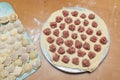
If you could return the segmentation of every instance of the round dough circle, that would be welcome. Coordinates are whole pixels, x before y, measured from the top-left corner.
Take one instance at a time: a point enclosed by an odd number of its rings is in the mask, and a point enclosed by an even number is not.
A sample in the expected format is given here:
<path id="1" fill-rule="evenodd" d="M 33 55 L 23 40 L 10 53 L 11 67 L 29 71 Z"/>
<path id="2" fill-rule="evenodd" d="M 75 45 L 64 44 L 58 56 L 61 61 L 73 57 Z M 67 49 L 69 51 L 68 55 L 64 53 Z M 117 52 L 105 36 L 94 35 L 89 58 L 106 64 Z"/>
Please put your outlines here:
<path id="1" fill-rule="evenodd" d="M 88 71 L 91 72 L 96 69 L 98 65 L 102 62 L 105 57 L 106 56 L 109 49 L 110 43 L 110 39 L 108 30 L 105 23 L 98 15 L 91 11 L 84 8 L 72 7 L 74 8 L 64 8 L 60 10 L 56 11 L 53 13 L 51 15 L 45 23 L 42 28 L 40 40 L 40 45 L 42 49 L 43 53 L 47 59 L 51 64 L 59 69 L 67 72 L 76 73 Z M 102 32 L 103 33 L 102 36 L 106 36 L 108 41 L 106 45 L 102 46 L 102 50 L 101 51 L 97 53 L 97 55 L 94 59 L 90 60 L 88 57 L 87 55 L 83 58 L 85 58 L 89 59 L 91 63 L 92 64 L 88 67 L 83 67 L 81 62 L 82 60 L 80 57 L 80 65 L 77 66 L 71 63 L 71 62 L 67 64 L 64 64 L 61 60 L 60 62 L 62 56 L 63 58 L 63 55 L 60 55 L 60 60 L 57 62 L 53 61 L 52 58 L 54 54 L 55 53 L 50 52 L 49 49 L 49 45 L 51 45 L 47 42 L 46 38 L 47 40 L 47 36 L 43 33 L 43 30 L 49 27 L 50 29 L 50 22 L 54 22 L 57 16 L 62 16 L 63 18 L 62 11 L 64 10 L 69 11 L 69 15 L 68 17 L 72 17 L 73 21 L 71 24 L 75 24 L 74 23 L 75 20 L 80 18 L 80 16 L 74 17 L 73 18 L 71 14 L 70 13 L 73 11 L 77 11 L 79 16 L 80 15 L 83 13 L 85 13 L 87 16 L 92 13 L 95 15 L 95 19 L 93 20 L 89 20 L 89 23 L 86 29 L 89 28 L 91 28 L 94 29 L 95 32 L 93 34 L 94 36 L 96 31 L 100 29 Z M 95 28 L 95 29 L 93 28 L 91 24 L 92 24 L 93 21 L 96 21 L 98 24 L 97 28 Z M 91 43 L 89 40 L 90 36 L 87 35 L 88 39 L 85 41 L 89 41 L 87 42 L 90 43 L 92 50 L 93 50 L 94 43 Z M 75 55 L 72 56 L 66 53 L 65 55 L 69 56 L 70 60 L 75 57 L 77 56 Z M 52 33 L 54 29 L 53 29 L 51 29 L 51 32 L 50 36 L 55 36 Z M 85 19 L 80 19 L 81 21 L 81 25 Z M 62 35 L 62 31 L 58 31 L 61 33 L 59 33 L 60 37 Z M 78 40 L 80 40 L 83 44 L 84 40 L 83 42 L 79 36 Z M 66 51 L 67 47 L 64 45 L 62 45 Z M 69 25 L 65 23 L 67 25 L 64 30 L 68 30 L 67 26 Z M 64 22 L 64 18 L 66 17 L 64 17 L 61 23 L 63 23 Z M 61 25 L 60 24 L 60 23 L 57 23 L 57 26 Z M 56 47 L 57 50 L 59 46 L 58 47 L 55 43 Z M 59 27 L 56 27 L 58 28 L 54 28 L 57 29 L 61 30 L 59 28 Z M 74 32 L 75 32 L 79 34 L 77 31 L 77 29 Z M 68 39 L 72 39 L 71 38 L 69 35 Z M 70 31 L 69 30 L 71 36 L 71 34 L 72 32 Z M 76 25 L 77 28 L 79 25 Z M 86 19 L 88 20 L 88 16 Z M 99 41 L 96 42 L 99 43 Z M 83 24 L 82 26 L 84 26 Z M 100 38 L 99 36 L 98 38 Z M 88 54 L 88 51 L 87 52 Z"/>

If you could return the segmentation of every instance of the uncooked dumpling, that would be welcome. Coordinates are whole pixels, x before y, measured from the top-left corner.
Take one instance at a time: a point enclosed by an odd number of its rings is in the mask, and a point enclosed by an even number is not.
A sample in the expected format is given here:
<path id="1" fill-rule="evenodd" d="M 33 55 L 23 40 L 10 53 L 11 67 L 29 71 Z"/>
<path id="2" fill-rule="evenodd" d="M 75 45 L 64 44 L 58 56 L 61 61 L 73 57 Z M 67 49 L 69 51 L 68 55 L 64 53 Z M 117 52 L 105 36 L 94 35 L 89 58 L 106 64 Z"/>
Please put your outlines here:
<path id="1" fill-rule="evenodd" d="M 11 57 L 7 57 L 3 63 L 6 67 L 7 66 L 11 64 Z"/>
<path id="2" fill-rule="evenodd" d="M 26 72 L 30 72 L 32 69 L 32 65 L 28 63 L 26 63 L 23 67 L 24 71 Z"/>
<path id="3" fill-rule="evenodd" d="M 18 59 L 13 63 L 17 66 L 22 66 L 22 62 L 21 59 Z"/>
<path id="4" fill-rule="evenodd" d="M 0 17 L 0 23 L 1 25 L 0 26 L 0 80 L 14 80 L 18 79 L 23 78 L 23 74 L 27 72 L 31 72 L 27 74 L 29 74 L 34 73 L 29 71 L 32 71 L 33 65 L 32 67 L 31 61 L 36 58 L 37 58 L 37 55 L 35 51 L 34 52 L 35 48 L 31 43 L 29 39 L 29 37 L 30 36 L 26 35 L 25 29 L 18 18 L 19 17 L 15 14 L 11 14 L 7 17 L 3 17 L 2 20 Z M 9 19 L 9 23 L 7 23 L 5 22 L 8 22 Z M 6 24 L 1 24 L 1 23 L 4 23 Z"/>
<path id="5" fill-rule="evenodd" d="M 36 68 L 40 67 L 40 65 L 41 65 L 39 60 L 38 59 L 35 59 L 32 61 L 32 65 L 34 69 L 38 69 Z"/>
<path id="6" fill-rule="evenodd" d="M 35 46 L 29 45 L 26 47 L 26 51 L 29 53 L 35 49 Z"/>
<path id="7" fill-rule="evenodd" d="M 6 26 L 1 26 L 0 29 L 0 33 L 4 33 L 5 30 L 6 32 Z"/>
<path id="8" fill-rule="evenodd" d="M 14 51 L 13 45 L 7 45 L 4 51 L 5 52 L 9 54 L 9 55 L 13 53 Z"/>
<path id="9" fill-rule="evenodd" d="M 16 80 L 16 76 L 12 74 L 9 74 L 7 78 L 3 79 L 6 80 Z"/>
<path id="10" fill-rule="evenodd" d="M 24 47 L 22 47 L 17 50 L 17 51 L 20 55 L 26 53 L 26 48 Z"/>
<path id="11" fill-rule="evenodd" d="M 1 34 L 1 41 L 6 41 L 7 39 L 7 35 L 3 34 L 2 36 Z"/>
<path id="12" fill-rule="evenodd" d="M 22 41 L 22 45 L 25 47 L 30 44 L 29 40 L 27 39 L 23 39 Z"/>
<path id="13" fill-rule="evenodd" d="M 19 27 L 17 30 L 18 33 L 21 34 L 24 32 L 24 28 L 23 27 Z"/>
<path id="14" fill-rule="evenodd" d="M 18 21 L 15 21 L 13 24 L 14 28 L 18 28 L 21 24 L 19 23 L 18 25 Z"/>
<path id="15" fill-rule="evenodd" d="M 15 43 L 16 41 L 17 40 L 13 37 L 9 37 L 7 43 L 10 44 L 10 45 Z"/>
<path id="16" fill-rule="evenodd" d="M 17 40 L 19 41 L 23 39 L 23 35 L 18 34 L 16 37 Z"/>
<path id="17" fill-rule="evenodd" d="M 13 36 L 15 36 L 17 33 L 18 32 L 14 29 L 10 31 L 10 35 Z"/>
<path id="18" fill-rule="evenodd" d="M 9 21 L 12 22 L 16 21 L 18 18 L 17 14 L 13 13 L 15 14 L 11 14 L 9 18 Z"/>
<path id="19" fill-rule="evenodd" d="M 14 45 L 14 49 L 17 50 L 21 47 L 22 47 L 21 42 L 16 42 Z"/>
<path id="20" fill-rule="evenodd" d="M 25 53 L 21 55 L 21 60 L 24 64 L 25 63 L 29 61 L 29 54 L 27 53 Z"/>
<path id="21" fill-rule="evenodd" d="M 38 56 L 37 55 L 35 51 L 31 51 L 29 54 L 30 59 L 34 59 Z"/>
<path id="22" fill-rule="evenodd" d="M 21 76 L 22 75 L 26 72 L 25 71 L 23 67 L 22 65 L 23 70 L 22 68 Z"/>
<path id="23" fill-rule="evenodd" d="M 8 55 L 9 54 L 1 53 L 0 58 L 0 62 L 3 63 Z"/>
<path id="24" fill-rule="evenodd" d="M 12 23 L 15 29 L 16 28 L 23 27 L 23 26 L 19 20 L 15 21 L 14 23 Z"/>
<path id="25" fill-rule="evenodd" d="M 12 73 L 16 76 L 20 76 L 20 75 L 22 71 L 22 67 L 20 67 L 16 66 L 14 72 Z"/>
<path id="26" fill-rule="evenodd" d="M 6 70 L 4 70 L 0 72 L 0 76 L 3 78 L 7 77 L 9 74 L 10 73 Z"/>
<path id="27" fill-rule="evenodd" d="M 16 65 L 12 64 L 10 65 L 6 67 L 5 66 L 5 70 L 6 70 L 10 73 L 12 73 L 14 71 L 15 67 L 15 66 Z"/>
<path id="28" fill-rule="evenodd" d="M 0 49 L 4 49 L 6 46 L 6 44 L 1 42 L 0 43 Z"/>
<path id="29" fill-rule="evenodd" d="M 15 52 L 14 53 L 10 55 L 10 56 L 13 61 L 17 59 L 19 55 L 19 53 Z"/>
<path id="30" fill-rule="evenodd" d="M 12 25 L 14 24 L 9 24 L 9 26 L 6 26 L 6 30 L 8 31 L 12 30 L 14 26 Z"/>

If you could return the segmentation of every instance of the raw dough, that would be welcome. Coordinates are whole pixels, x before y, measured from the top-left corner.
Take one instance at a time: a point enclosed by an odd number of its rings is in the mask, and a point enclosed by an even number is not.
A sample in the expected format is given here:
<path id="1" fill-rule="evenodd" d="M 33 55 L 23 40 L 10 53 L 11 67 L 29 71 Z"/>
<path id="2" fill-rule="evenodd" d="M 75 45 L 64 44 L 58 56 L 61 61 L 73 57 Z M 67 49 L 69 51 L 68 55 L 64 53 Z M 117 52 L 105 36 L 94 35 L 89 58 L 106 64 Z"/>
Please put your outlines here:
<path id="1" fill-rule="evenodd" d="M 11 64 L 11 58 L 10 57 L 6 57 L 5 61 L 3 62 L 4 66 L 7 66 Z"/>
<path id="2" fill-rule="evenodd" d="M 26 64 L 23 66 L 24 71 L 26 72 L 30 72 L 32 69 L 32 65 L 28 63 L 24 63 Z"/>
<path id="3" fill-rule="evenodd" d="M 3 79 L 6 80 L 16 80 L 16 76 L 12 74 L 9 74 L 7 78 Z"/>
<path id="4" fill-rule="evenodd" d="M 69 15 L 66 17 L 71 17 L 72 19 L 72 23 L 69 23 L 71 24 L 75 24 L 74 22 L 75 20 L 80 19 L 80 20 L 81 22 L 80 25 L 74 25 L 77 27 L 75 28 L 79 27 L 81 24 L 81 26 L 85 26 L 81 23 L 84 23 L 84 19 L 81 19 L 80 18 L 79 14 L 80 16 L 83 13 L 87 14 L 85 15 L 88 16 L 88 15 L 93 13 L 95 16 L 94 22 L 95 20 L 98 24 L 97 28 L 93 28 L 91 25 L 93 20 L 89 20 L 89 22 L 88 26 L 84 27 L 85 29 L 90 28 L 94 29 L 94 31 L 92 35 L 96 35 L 96 33 L 94 33 L 98 30 L 101 30 L 103 34 L 102 35 L 102 36 L 106 36 L 109 41 L 109 36 L 108 31 L 106 25 L 102 19 L 93 12 L 86 9 L 85 10 L 71 9 L 67 8 L 63 8 L 63 9 L 57 11 L 52 14 L 48 19 L 45 25 L 43 26 L 42 31 L 46 29 L 46 28 L 50 28 L 51 32 L 51 34 L 48 36 L 55 36 L 52 32 L 55 30 L 51 28 L 50 27 L 50 22 L 54 22 L 55 21 L 56 23 L 56 17 L 58 16 L 62 16 L 63 18 L 64 19 L 60 22 L 63 23 L 65 23 L 65 30 L 64 28 L 64 32 L 66 29 L 68 32 L 68 27 L 66 27 L 67 26 L 69 26 L 69 25 L 67 22 L 66 24 L 65 21 L 65 16 L 64 18 L 62 12 L 64 10 L 65 10 L 69 12 Z M 109 44 L 104 45 L 102 46 L 102 50 L 99 52 L 97 54 L 95 58 L 91 60 L 89 58 L 87 55 L 83 57 L 85 58 L 89 60 L 90 60 L 91 65 L 88 67 L 84 67 L 82 66 L 82 62 L 83 58 L 80 57 L 79 59 L 80 59 L 79 65 L 76 65 L 72 64 L 71 60 L 75 57 L 79 57 L 77 55 L 77 51 L 76 54 L 70 55 L 72 54 L 67 54 L 67 51 L 65 54 L 61 55 L 60 54 L 60 58 L 58 62 L 53 61 L 53 55 L 56 53 L 50 52 L 49 47 L 50 45 L 47 40 L 48 35 L 47 37 L 44 33 L 43 31 L 41 35 L 41 41 L 40 39 L 41 44 L 42 44 L 48 53 L 47 53 L 50 58 L 48 59 L 52 60 L 53 64 L 56 66 L 60 66 L 69 68 L 73 68 L 74 70 L 74 68 L 78 69 L 92 72 L 92 71 L 96 69 L 96 68 L 100 63 L 103 56 L 106 50 L 109 46 Z M 65 55 L 69 56 L 70 62 L 67 64 L 63 63 L 61 60 L 64 55 Z M 93 46 L 94 48 L 94 43 L 93 43 L 89 40 L 90 36 L 88 35 L 87 34 L 87 39 L 85 41 L 88 41 L 86 42 L 90 43 L 90 47 L 92 51 L 94 51 Z M 71 14 L 72 11 L 77 11 L 78 13 L 78 16 L 77 17 L 73 17 Z M 59 29 L 60 23 L 57 23 L 57 27 L 55 29 L 61 30 Z M 63 35 L 62 34 L 63 31 L 59 31 L 59 37 Z M 82 40 L 81 39 L 79 35 L 77 39 L 81 41 L 83 43 L 84 41 Z M 52 44 L 55 44 L 57 50 L 59 47 L 55 42 Z M 60 46 L 64 47 L 65 51 L 67 48 L 64 44 Z M 71 35 L 72 35 L 73 31 L 70 31 L 69 29 L 69 35 Z M 82 33 L 78 33 L 78 32 L 76 28 L 75 31 L 74 32 L 80 34 Z M 70 37 L 72 36 L 70 36 L 66 39 L 70 39 L 74 40 Z M 99 40 L 95 43 L 98 44 L 99 44 Z M 84 18 L 88 20 L 88 17 Z M 86 51 L 85 49 L 86 53 L 88 53 L 87 49 Z M 81 50 L 84 50 L 82 47 Z M 55 39 L 56 40 L 58 37 L 55 38 Z M 100 38 L 99 36 L 98 40 Z M 86 34 L 85 32 L 84 34 Z"/>
<path id="5" fill-rule="evenodd" d="M 16 42 L 14 45 L 14 49 L 17 50 L 22 47 L 21 42 Z"/>
<path id="6" fill-rule="evenodd" d="M 14 61 L 18 58 L 19 54 L 16 52 L 14 52 L 14 53 L 10 55 L 11 59 Z"/>
<path id="7" fill-rule="evenodd" d="M 0 33 L 4 33 L 6 30 L 6 26 L 0 26 Z"/>
<path id="8" fill-rule="evenodd" d="M 9 37 L 7 43 L 11 45 L 12 44 L 14 44 L 16 40 L 15 37 Z"/>
<path id="9" fill-rule="evenodd" d="M 22 45 L 25 47 L 30 44 L 29 40 L 27 39 L 23 39 L 22 41 Z"/>
<path id="10" fill-rule="evenodd" d="M 21 55 L 21 60 L 24 64 L 25 63 L 29 61 L 29 54 L 27 53 L 25 53 Z"/>
<path id="11" fill-rule="evenodd" d="M 18 33 L 21 34 L 24 32 L 24 28 L 23 27 L 19 27 L 17 30 Z"/>
<path id="12" fill-rule="evenodd" d="M 11 36 L 15 36 L 17 33 L 18 32 L 14 29 L 10 31 Z"/>
<path id="13" fill-rule="evenodd" d="M 0 49 L 4 49 L 6 47 L 5 43 L 0 42 Z"/>
<path id="14" fill-rule="evenodd" d="M 18 34 L 16 37 L 18 41 L 22 40 L 23 39 L 23 35 Z"/>
<path id="15" fill-rule="evenodd" d="M 34 59 L 38 56 L 37 55 L 35 51 L 31 51 L 29 54 L 30 59 Z"/>
<path id="16" fill-rule="evenodd" d="M 41 65 L 39 60 L 38 59 L 35 59 L 32 61 L 32 65 L 34 69 L 38 69 L 36 68 L 40 67 L 40 65 Z"/>
<path id="17" fill-rule="evenodd" d="M 35 46 L 29 45 L 26 47 L 26 51 L 29 53 L 35 49 Z"/>
<path id="18" fill-rule="evenodd" d="M 8 25 L 10 26 L 6 26 L 7 31 L 9 31 L 13 29 L 15 27 L 11 24 Z"/>
<path id="19" fill-rule="evenodd" d="M 20 75 L 22 71 L 22 67 L 20 67 L 16 66 L 13 73 L 16 77 L 20 76 Z"/>
<path id="20" fill-rule="evenodd" d="M 1 41 L 6 41 L 7 39 L 7 35 L 3 34 L 2 36 L 1 34 Z"/>
<path id="21" fill-rule="evenodd" d="M 22 62 L 21 59 L 17 59 L 14 64 L 17 66 L 22 66 Z"/>
<path id="22" fill-rule="evenodd" d="M 15 14 L 11 14 L 9 18 L 9 21 L 12 22 L 16 21 L 18 18 L 17 14 L 13 13 Z"/>
<path id="23" fill-rule="evenodd" d="M 15 67 L 15 66 L 16 65 L 12 64 L 10 65 L 6 67 L 5 66 L 5 70 L 6 70 L 10 73 L 12 73 L 14 71 Z"/>
<path id="24" fill-rule="evenodd" d="M 9 74 L 10 73 L 6 70 L 4 70 L 0 72 L 0 76 L 3 78 L 7 77 Z"/>

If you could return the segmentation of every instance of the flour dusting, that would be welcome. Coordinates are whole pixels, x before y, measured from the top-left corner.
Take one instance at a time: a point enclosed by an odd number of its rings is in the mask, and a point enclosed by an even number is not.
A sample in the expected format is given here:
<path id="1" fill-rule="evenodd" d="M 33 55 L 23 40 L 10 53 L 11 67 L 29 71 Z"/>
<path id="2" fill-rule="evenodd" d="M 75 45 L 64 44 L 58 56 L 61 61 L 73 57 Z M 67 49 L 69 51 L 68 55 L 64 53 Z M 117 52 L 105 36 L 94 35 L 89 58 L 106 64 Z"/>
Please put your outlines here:
<path id="1" fill-rule="evenodd" d="M 38 26 L 40 25 L 40 21 L 36 18 L 34 18 L 34 23 L 35 21 Z"/>
<path id="2" fill-rule="evenodd" d="M 35 28 L 36 26 L 29 30 L 29 33 L 32 40 L 35 45 L 39 40 L 40 33 L 41 21 L 40 22 L 37 18 L 33 18 L 33 23 L 34 23 L 39 27 Z"/>

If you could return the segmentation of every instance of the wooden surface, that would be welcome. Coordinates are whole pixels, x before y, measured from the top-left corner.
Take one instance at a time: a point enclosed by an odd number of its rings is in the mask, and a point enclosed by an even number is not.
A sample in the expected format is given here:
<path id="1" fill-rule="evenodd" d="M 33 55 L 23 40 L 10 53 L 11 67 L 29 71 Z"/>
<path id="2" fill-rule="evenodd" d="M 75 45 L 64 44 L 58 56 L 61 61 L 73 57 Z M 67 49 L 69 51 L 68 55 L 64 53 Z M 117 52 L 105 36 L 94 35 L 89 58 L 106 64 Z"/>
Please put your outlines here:
<path id="1" fill-rule="evenodd" d="M 30 33 L 30 31 L 31 29 L 40 30 L 42 25 L 52 12 L 62 8 L 63 7 L 75 6 L 79 6 L 87 8 L 93 11 L 98 14 L 101 18 L 103 18 L 108 27 L 109 31 L 110 31 L 111 43 L 110 49 L 108 54 L 106 58 L 102 64 L 93 72 L 92 73 L 74 74 L 70 74 L 62 72 L 56 69 L 49 64 L 40 51 L 40 53 L 42 60 L 42 65 L 40 69 L 35 73 L 24 80 L 120 80 L 120 0 L 3 0 L 10 3 L 11 3 L 15 10 L 21 20 L 23 24 Z M 40 21 L 40 25 L 39 25 L 35 22 L 35 18 L 36 19 Z M 39 44 L 37 44 L 36 45 L 39 49 Z M 0 0 L 1 2 L 2 0 Z"/>

